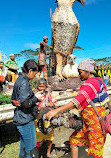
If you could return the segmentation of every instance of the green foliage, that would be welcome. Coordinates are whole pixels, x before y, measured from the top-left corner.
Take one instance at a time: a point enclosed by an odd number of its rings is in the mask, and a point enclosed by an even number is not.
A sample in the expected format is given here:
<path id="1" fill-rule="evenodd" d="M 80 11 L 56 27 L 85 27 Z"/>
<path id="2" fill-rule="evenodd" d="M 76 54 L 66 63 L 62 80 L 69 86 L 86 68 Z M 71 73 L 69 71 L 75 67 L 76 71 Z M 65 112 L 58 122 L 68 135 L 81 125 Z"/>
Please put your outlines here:
<path id="1" fill-rule="evenodd" d="M 30 49 L 22 51 L 19 53 L 23 56 L 25 56 L 25 58 L 33 58 L 39 54 L 39 48 L 38 48 L 35 50 Z"/>
<path id="2" fill-rule="evenodd" d="M 19 54 L 14 54 L 16 58 L 16 59 L 20 60 L 21 58 L 28 59 L 32 59 L 37 57 L 39 53 L 39 48 L 38 48 L 35 50 L 30 49 L 21 51 Z"/>
<path id="3" fill-rule="evenodd" d="M 30 84 L 33 91 L 33 93 L 36 89 L 37 85 L 37 78 L 32 79 L 34 80 L 30 80 Z"/>
<path id="4" fill-rule="evenodd" d="M 17 59 L 19 60 L 21 58 L 28 59 L 32 59 L 37 58 L 37 57 L 39 54 L 39 48 L 37 48 L 34 50 L 30 49 L 21 51 L 19 54 L 14 54 Z M 50 51 L 50 48 L 46 48 L 46 51 Z"/>
<path id="5" fill-rule="evenodd" d="M 82 50 L 86 50 L 85 49 L 79 46 L 75 46 L 74 49 Z"/>
<path id="6" fill-rule="evenodd" d="M 106 65 L 104 64 L 110 64 L 111 62 L 111 57 L 106 57 L 104 58 L 94 59 L 97 65 L 104 65 L 102 64 Z"/>
<path id="7" fill-rule="evenodd" d="M 11 102 L 11 96 L 2 94 L 1 92 L 0 95 L 0 105 L 10 104 Z"/>

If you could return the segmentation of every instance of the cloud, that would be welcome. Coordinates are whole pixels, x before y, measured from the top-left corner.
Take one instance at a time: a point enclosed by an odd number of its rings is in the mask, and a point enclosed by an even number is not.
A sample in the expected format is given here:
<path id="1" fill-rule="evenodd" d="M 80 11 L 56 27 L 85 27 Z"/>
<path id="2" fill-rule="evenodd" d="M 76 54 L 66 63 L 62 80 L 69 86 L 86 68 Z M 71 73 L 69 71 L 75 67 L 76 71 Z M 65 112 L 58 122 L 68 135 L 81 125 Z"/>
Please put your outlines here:
<path id="1" fill-rule="evenodd" d="M 27 43 L 23 45 L 27 48 L 35 49 L 40 47 L 39 44 L 35 43 Z"/>
<path id="2" fill-rule="evenodd" d="M 86 5 L 96 4 L 98 1 L 101 1 L 99 0 L 86 0 Z"/>

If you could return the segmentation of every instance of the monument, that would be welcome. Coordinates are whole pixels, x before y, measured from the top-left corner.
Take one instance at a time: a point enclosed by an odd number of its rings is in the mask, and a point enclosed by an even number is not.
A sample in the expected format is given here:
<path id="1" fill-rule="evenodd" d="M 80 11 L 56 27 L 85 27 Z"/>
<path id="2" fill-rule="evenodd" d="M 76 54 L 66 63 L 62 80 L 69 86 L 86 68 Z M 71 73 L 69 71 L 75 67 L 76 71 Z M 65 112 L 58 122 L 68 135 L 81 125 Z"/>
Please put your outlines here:
<path id="1" fill-rule="evenodd" d="M 72 7 L 75 1 L 78 1 L 84 6 L 86 2 L 86 0 L 57 0 L 58 4 L 56 9 L 54 13 L 51 18 L 51 26 L 52 40 L 52 44 L 54 48 L 53 49 L 55 55 L 56 61 L 54 58 L 53 61 L 53 65 L 56 65 L 56 73 L 59 77 L 62 82 L 64 78 L 62 74 L 63 60 L 64 57 L 66 57 L 66 61 L 65 64 L 67 63 L 67 59 L 70 54 L 72 54 L 74 48 L 78 37 L 79 29 L 79 23 L 72 9 Z"/>
<path id="2" fill-rule="evenodd" d="M 78 36 L 79 30 L 79 23 L 72 9 L 72 7 L 75 1 L 77 1 L 81 3 L 84 6 L 86 2 L 86 0 L 57 0 L 56 2 L 58 3 L 57 7 L 51 18 L 51 34 L 52 38 L 51 42 L 53 47 L 53 60 L 52 58 L 53 67 L 57 66 L 56 67 L 56 76 L 51 76 L 53 77 L 48 78 L 48 82 L 50 86 L 51 84 L 52 90 L 61 90 L 72 89 L 74 90 L 81 85 L 81 82 L 79 78 L 77 78 L 79 74 L 75 74 L 77 75 L 70 78 L 64 73 L 64 69 L 67 69 L 65 65 L 66 65 L 68 60 L 68 56 L 71 55 L 76 44 Z M 65 80 L 64 77 L 69 79 L 70 80 Z M 77 68 L 76 70 L 77 73 Z M 63 81 L 62 83 L 60 82 Z M 77 67 L 77 65 L 75 66 Z"/>

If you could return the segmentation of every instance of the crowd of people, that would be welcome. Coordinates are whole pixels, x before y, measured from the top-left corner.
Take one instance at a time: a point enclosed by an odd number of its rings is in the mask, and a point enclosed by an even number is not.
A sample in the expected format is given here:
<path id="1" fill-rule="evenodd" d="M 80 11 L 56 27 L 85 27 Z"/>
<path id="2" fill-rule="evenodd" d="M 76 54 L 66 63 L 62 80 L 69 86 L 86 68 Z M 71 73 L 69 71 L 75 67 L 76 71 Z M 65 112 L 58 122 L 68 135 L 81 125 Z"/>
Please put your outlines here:
<path id="1" fill-rule="evenodd" d="M 30 59 L 25 62 L 22 68 L 22 72 L 20 72 L 18 76 L 17 70 L 19 69 L 17 62 L 14 59 L 14 55 L 10 54 L 10 59 L 5 64 L 6 67 L 8 67 L 8 72 L 2 71 L 5 75 L 10 73 L 13 79 L 13 72 L 16 79 L 17 78 L 15 82 L 11 99 L 12 104 L 17 107 L 15 108 L 13 122 L 16 126 L 20 134 L 20 149 L 19 158 L 41 158 L 40 148 L 44 140 L 47 141 L 47 151 L 46 158 L 51 158 L 51 150 L 52 142 L 54 138 L 54 128 L 48 133 L 44 133 L 39 126 L 48 126 L 49 122 L 53 118 L 61 112 L 72 109 L 76 108 L 79 112 L 83 122 L 82 129 L 75 130 L 69 138 L 69 142 L 71 151 L 71 158 L 78 158 L 78 146 L 87 146 L 88 150 L 87 155 L 91 155 L 96 158 L 103 158 L 103 149 L 105 142 L 106 138 L 106 134 L 103 133 L 102 130 L 99 119 L 97 115 L 91 105 L 91 101 L 95 105 L 100 116 L 106 116 L 105 105 L 109 100 L 108 95 L 106 91 L 107 87 L 101 78 L 96 74 L 94 72 L 95 61 L 91 59 L 85 59 L 80 62 L 78 66 L 78 70 L 80 79 L 84 81 L 80 88 L 78 93 L 73 100 L 66 104 L 60 107 L 56 108 L 57 102 L 56 100 L 48 90 L 48 86 L 46 66 L 46 47 L 51 49 L 52 47 L 47 45 L 48 37 L 45 36 L 40 44 L 40 54 L 38 59 L 39 65 L 35 61 Z M 41 119 L 41 109 L 45 108 L 48 107 L 53 107 L 53 109 L 46 113 L 45 117 L 48 121 L 45 125 L 43 121 L 41 125 Z M 30 85 L 30 80 L 33 80 L 38 73 L 38 78 L 37 83 L 36 90 L 37 91 L 33 92 Z M 44 78 L 40 78 L 41 71 L 45 72 L 44 73 Z M 3 62 L 0 62 L 0 66 L 3 68 L 4 64 Z"/>

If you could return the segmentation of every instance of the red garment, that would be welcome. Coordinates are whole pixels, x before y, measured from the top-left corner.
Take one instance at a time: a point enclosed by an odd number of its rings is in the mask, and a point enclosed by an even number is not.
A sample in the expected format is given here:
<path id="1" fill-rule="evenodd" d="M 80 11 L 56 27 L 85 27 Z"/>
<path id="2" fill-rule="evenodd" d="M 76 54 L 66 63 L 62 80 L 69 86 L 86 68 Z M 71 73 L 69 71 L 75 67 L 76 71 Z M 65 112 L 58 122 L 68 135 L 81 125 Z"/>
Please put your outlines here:
<path id="1" fill-rule="evenodd" d="M 44 93 L 44 97 L 43 101 L 38 103 L 37 106 L 41 106 L 39 105 L 43 104 L 43 106 L 47 106 L 49 104 L 47 103 L 53 102 L 55 106 L 57 105 L 57 101 L 56 100 L 52 95 L 50 92 L 46 92 Z M 39 91 L 36 91 L 35 94 L 36 96 L 36 93 Z"/>
<path id="2" fill-rule="evenodd" d="M 42 66 L 42 71 L 47 73 L 47 64 L 45 60 L 45 64 L 46 65 Z"/>
<path id="3" fill-rule="evenodd" d="M 100 80 L 102 83 L 104 87 L 104 88 L 106 92 L 106 86 L 105 84 L 100 77 L 94 77 L 87 79 L 81 86 L 79 90 L 79 92 L 77 96 L 73 99 L 74 104 L 80 112 L 81 111 L 84 109 L 85 109 L 86 105 L 87 107 L 91 101 L 95 98 L 96 94 L 100 91 L 100 87 L 99 83 L 96 79 Z"/>

